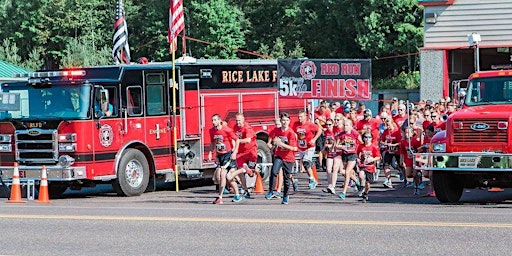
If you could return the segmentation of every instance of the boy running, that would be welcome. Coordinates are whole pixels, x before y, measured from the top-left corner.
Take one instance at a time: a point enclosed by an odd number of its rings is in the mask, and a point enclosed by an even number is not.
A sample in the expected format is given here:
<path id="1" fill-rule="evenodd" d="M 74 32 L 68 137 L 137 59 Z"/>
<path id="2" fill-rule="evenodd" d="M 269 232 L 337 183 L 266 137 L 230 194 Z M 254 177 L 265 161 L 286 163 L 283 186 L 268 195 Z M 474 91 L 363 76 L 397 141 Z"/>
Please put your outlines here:
<path id="1" fill-rule="evenodd" d="M 369 132 L 365 132 L 362 137 L 364 144 L 360 145 L 358 149 L 359 173 L 359 177 L 361 181 L 361 186 L 364 187 L 364 191 L 362 193 L 362 202 L 365 203 L 368 199 L 368 193 L 370 189 L 370 184 L 374 182 L 374 175 L 376 168 L 376 162 L 381 160 L 381 156 L 379 147 L 372 142 L 372 134 Z"/>

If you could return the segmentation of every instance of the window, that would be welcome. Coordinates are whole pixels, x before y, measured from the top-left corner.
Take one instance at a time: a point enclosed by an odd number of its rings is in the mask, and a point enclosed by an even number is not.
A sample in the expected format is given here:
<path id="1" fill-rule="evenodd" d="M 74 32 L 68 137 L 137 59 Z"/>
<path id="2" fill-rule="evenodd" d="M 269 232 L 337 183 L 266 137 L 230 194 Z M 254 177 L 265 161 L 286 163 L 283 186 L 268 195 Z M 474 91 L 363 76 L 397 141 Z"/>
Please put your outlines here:
<path id="1" fill-rule="evenodd" d="M 127 111 L 129 116 L 140 116 L 143 114 L 142 109 L 142 88 L 139 86 L 129 86 L 127 89 Z"/>
<path id="2" fill-rule="evenodd" d="M 147 115 L 161 115 L 166 113 L 165 88 L 165 78 L 163 73 L 155 73 L 151 74 L 146 74 L 146 97 Z"/>

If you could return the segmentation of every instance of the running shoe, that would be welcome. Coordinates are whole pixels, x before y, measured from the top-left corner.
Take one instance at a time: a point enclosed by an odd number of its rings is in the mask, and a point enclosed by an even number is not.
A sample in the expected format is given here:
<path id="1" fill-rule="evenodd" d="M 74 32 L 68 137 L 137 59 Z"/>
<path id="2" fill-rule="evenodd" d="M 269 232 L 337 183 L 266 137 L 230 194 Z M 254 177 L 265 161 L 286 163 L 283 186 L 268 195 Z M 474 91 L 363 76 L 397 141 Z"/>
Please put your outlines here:
<path id="1" fill-rule="evenodd" d="M 334 194 L 336 194 L 335 188 L 333 187 L 328 187 L 328 189 L 329 193 Z"/>
<path id="2" fill-rule="evenodd" d="M 265 199 L 269 200 L 273 198 L 277 198 L 277 195 L 276 194 L 278 193 L 271 191 L 267 192 L 265 195 Z"/>
<path id="3" fill-rule="evenodd" d="M 393 187 L 392 183 L 388 180 L 386 180 L 385 182 L 384 180 L 383 186 L 386 188 L 393 188 Z"/>
<path id="4" fill-rule="evenodd" d="M 432 190 L 428 192 L 428 195 L 431 197 L 436 197 L 435 191 L 433 190 Z"/>
<path id="5" fill-rule="evenodd" d="M 317 181 L 313 179 L 312 181 L 311 179 L 308 185 L 309 189 L 311 190 L 315 189 L 318 184 L 318 183 Z"/>
<path id="6" fill-rule="evenodd" d="M 366 203 L 368 201 L 368 197 L 367 193 L 363 193 L 362 198 L 362 203 Z"/>
<path id="7" fill-rule="evenodd" d="M 223 204 L 222 198 L 218 197 L 213 201 L 213 204 Z"/>
<path id="8" fill-rule="evenodd" d="M 293 181 L 293 190 L 295 191 L 299 191 L 299 186 L 298 188 L 299 182 L 299 181 L 300 180 L 296 179 Z"/>
<path id="9" fill-rule="evenodd" d="M 249 199 L 251 198 L 251 196 L 250 192 L 246 190 L 244 194 L 243 195 L 244 198 Z"/>
<path id="10" fill-rule="evenodd" d="M 323 187 L 322 192 L 326 193 L 330 193 L 328 189 L 330 188 L 328 187 L 325 188 L 324 189 Z"/>
<path id="11" fill-rule="evenodd" d="M 414 182 L 407 182 L 406 187 L 411 188 L 413 188 L 415 186 Z"/>
<path id="12" fill-rule="evenodd" d="M 223 194 L 229 194 L 229 190 L 225 188 L 224 187 Z"/>
<path id="13" fill-rule="evenodd" d="M 277 198 L 281 198 L 282 196 L 281 192 L 275 192 L 275 197 Z"/>
<path id="14" fill-rule="evenodd" d="M 349 186 L 352 187 L 354 185 L 352 180 L 349 180 Z"/>
<path id="15" fill-rule="evenodd" d="M 420 195 L 420 190 L 417 188 L 415 188 L 414 191 L 414 195 L 416 196 Z"/>
<path id="16" fill-rule="evenodd" d="M 284 198 L 283 196 L 282 203 L 283 204 L 287 205 L 289 201 L 289 196 L 285 196 Z"/>
<path id="17" fill-rule="evenodd" d="M 422 181 L 421 183 L 419 183 L 418 187 L 421 191 L 422 190 L 425 188 L 425 185 Z"/>
<path id="18" fill-rule="evenodd" d="M 233 199 L 232 198 L 232 202 L 241 202 L 242 201 L 244 197 L 243 197 L 239 195 L 235 195 Z"/>
<path id="19" fill-rule="evenodd" d="M 346 194 L 342 192 L 343 193 L 341 193 L 337 196 L 343 200 L 345 200 L 346 196 Z"/>

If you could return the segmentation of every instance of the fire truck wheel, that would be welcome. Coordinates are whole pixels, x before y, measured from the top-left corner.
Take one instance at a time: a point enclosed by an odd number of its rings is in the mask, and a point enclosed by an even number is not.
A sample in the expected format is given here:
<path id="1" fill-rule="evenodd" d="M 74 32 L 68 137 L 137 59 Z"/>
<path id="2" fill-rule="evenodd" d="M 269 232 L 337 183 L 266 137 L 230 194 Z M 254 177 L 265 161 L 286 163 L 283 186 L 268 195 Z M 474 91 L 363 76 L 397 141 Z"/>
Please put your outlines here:
<path id="1" fill-rule="evenodd" d="M 113 187 L 118 195 L 127 196 L 138 196 L 142 194 L 146 189 L 148 185 L 149 179 L 149 165 L 146 158 L 142 152 L 136 149 L 127 149 L 122 156 L 119 167 L 118 166 L 117 179 L 113 183 Z"/>
<path id="2" fill-rule="evenodd" d="M 261 140 L 257 140 L 257 144 L 258 148 L 257 149 L 258 157 L 257 162 L 260 163 L 272 163 L 272 155 L 271 150 L 270 150 L 265 142 Z M 266 180 L 269 176 L 270 172 L 270 168 L 262 168 L 261 173 L 262 180 Z"/>
<path id="3" fill-rule="evenodd" d="M 459 177 L 453 173 L 441 171 L 437 171 L 433 173 L 433 181 L 435 193 L 438 200 L 443 203 L 455 203 L 459 201 L 464 189 L 463 183 Z"/>

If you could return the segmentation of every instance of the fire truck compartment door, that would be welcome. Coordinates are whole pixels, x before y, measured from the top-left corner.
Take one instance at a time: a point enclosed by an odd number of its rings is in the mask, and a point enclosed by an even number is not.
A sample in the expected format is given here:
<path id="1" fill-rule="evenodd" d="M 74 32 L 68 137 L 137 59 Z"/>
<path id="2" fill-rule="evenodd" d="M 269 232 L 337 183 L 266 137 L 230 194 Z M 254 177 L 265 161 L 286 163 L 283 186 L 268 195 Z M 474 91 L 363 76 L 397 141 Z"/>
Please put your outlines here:
<path id="1" fill-rule="evenodd" d="M 201 135 L 200 118 L 200 110 L 199 87 L 199 79 L 186 79 L 182 82 L 184 82 L 185 93 L 180 95 L 183 108 L 182 107 L 183 111 L 179 114 L 181 114 L 181 127 L 182 133 L 185 137 L 190 138 L 197 138 Z"/>

